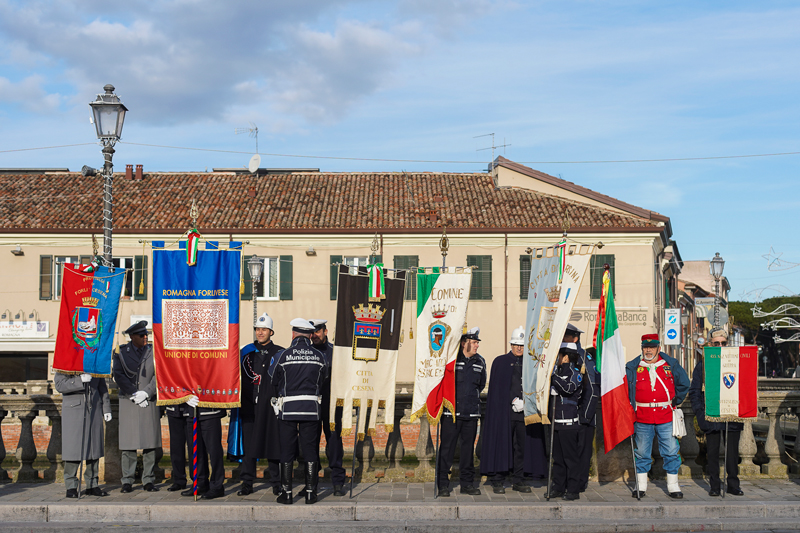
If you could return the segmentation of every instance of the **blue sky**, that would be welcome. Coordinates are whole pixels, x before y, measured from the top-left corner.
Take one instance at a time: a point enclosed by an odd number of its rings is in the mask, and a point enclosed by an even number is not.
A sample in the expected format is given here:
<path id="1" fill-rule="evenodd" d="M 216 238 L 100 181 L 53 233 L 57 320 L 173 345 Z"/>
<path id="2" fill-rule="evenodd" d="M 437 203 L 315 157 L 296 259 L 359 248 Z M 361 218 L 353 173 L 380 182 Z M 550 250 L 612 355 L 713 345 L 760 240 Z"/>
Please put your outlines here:
<path id="1" fill-rule="evenodd" d="M 93 145 L 34 151 L 5 150 L 94 142 L 87 103 L 110 82 L 130 110 L 115 158 L 117 169 L 136 162 L 153 171 L 191 171 L 246 165 L 256 145 L 247 135 L 234 135 L 234 128 L 257 124 L 261 154 L 292 154 L 355 158 L 454 161 L 466 163 L 404 162 L 297 158 L 262 155 L 262 167 L 315 167 L 327 171 L 482 171 L 489 164 L 491 139 L 473 137 L 494 132 L 496 144 L 510 143 L 500 155 L 670 217 L 683 259 L 709 259 L 718 251 L 725 259 L 734 299 L 748 299 L 800 292 L 800 267 L 778 270 L 800 262 L 800 240 L 795 236 L 800 155 L 670 162 L 577 164 L 569 162 L 726 156 L 800 151 L 800 6 L 795 2 L 714 2 L 558 1 L 526 2 L 463 0 L 213 2 L 202 0 L 103 2 L 94 0 L 45 2 L 0 0 L 0 167 L 62 167 L 101 166 L 99 148 Z M 129 143 L 179 146 L 244 152 L 236 154 L 154 148 Z M 769 269 L 770 248 L 783 261 Z"/>

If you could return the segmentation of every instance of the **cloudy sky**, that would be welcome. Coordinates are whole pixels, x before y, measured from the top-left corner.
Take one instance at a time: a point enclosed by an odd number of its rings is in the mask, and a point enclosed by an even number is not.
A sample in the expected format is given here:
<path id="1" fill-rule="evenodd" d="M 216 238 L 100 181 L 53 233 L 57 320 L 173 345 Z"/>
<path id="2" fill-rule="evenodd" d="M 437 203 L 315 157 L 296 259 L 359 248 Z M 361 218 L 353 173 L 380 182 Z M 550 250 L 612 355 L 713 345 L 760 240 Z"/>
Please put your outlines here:
<path id="1" fill-rule="evenodd" d="M 720 251 L 737 300 L 800 291 L 800 255 L 797 227 L 800 155 L 652 162 L 580 162 L 700 158 L 800 152 L 800 6 L 795 2 L 492 1 L 488 0 L 292 1 L 129 0 L 125 2 L 0 0 L 0 167 L 79 167 L 102 164 L 97 145 L 29 151 L 22 149 L 94 142 L 87 103 L 110 82 L 130 110 L 115 160 L 118 169 L 137 162 L 154 171 L 201 171 L 215 167 L 244 167 L 255 150 L 255 140 L 233 129 L 255 123 L 263 166 L 318 168 L 325 171 L 483 171 L 491 157 L 491 137 L 474 137 L 494 132 L 499 155 L 670 217 L 683 259 L 708 259 Z M 171 149 L 141 144 L 230 151 L 239 153 Z"/>

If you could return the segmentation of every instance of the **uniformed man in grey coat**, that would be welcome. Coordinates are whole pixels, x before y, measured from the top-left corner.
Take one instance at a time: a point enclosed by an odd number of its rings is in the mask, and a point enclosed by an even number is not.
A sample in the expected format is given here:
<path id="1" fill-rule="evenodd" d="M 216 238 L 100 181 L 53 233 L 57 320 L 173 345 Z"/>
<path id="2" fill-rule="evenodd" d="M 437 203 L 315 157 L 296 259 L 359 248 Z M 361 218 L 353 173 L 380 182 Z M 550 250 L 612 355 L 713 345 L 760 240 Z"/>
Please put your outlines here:
<path id="1" fill-rule="evenodd" d="M 111 404 L 105 379 L 93 377 L 89 374 L 69 375 L 56 372 L 54 382 L 56 390 L 63 395 L 62 404 L 62 458 L 64 462 L 64 475 L 67 498 L 78 498 L 78 472 L 81 460 L 85 460 L 86 466 L 84 476 L 87 489 L 84 494 L 105 497 L 108 493 L 99 487 L 98 473 L 98 459 L 104 456 L 104 430 L 103 419 L 107 422 L 111 420 Z M 86 399 L 86 391 L 88 387 L 88 403 Z M 81 453 L 82 442 L 84 453 Z"/>
<path id="2" fill-rule="evenodd" d="M 154 492 L 159 490 L 155 485 L 156 448 L 160 448 L 162 444 L 161 437 L 160 412 L 156 404 L 156 380 L 152 346 L 148 344 L 147 321 L 139 321 L 124 332 L 130 337 L 130 342 L 122 346 L 113 356 L 113 369 L 114 379 L 119 388 L 119 447 L 121 451 L 122 473 L 122 493 L 131 493 L 137 462 L 137 450 L 142 450 L 143 460 L 142 483 L 145 491 Z"/>

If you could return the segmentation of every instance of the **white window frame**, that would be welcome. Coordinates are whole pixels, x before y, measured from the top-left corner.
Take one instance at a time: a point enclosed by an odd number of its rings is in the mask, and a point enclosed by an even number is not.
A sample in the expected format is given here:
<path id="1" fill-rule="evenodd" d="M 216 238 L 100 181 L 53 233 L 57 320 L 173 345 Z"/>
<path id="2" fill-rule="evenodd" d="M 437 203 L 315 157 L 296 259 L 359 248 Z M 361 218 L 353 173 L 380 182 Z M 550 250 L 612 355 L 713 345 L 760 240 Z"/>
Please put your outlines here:
<path id="1" fill-rule="evenodd" d="M 126 289 L 128 282 L 130 279 L 131 294 L 126 295 L 123 289 L 121 299 L 134 299 L 134 291 L 138 290 L 134 285 L 134 276 L 135 260 L 133 256 L 120 256 L 118 257 L 112 257 L 112 263 L 118 261 L 120 266 L 116 266 L 113 268 L 125 268 L 126 270 L 125 278 L 123 281 L 123 285 Z"/>
<path id="2" fill-rule="evenodd" d="M 63 263 L 80 263 L 80 256 L 54 256 L 55 265 L 54 274 L 54 286 L 53 288 L 54 300 L 60 300 L 61 296 L 62 281 L 63 275 Z"/>
<path id="3" fill-rule="evenodd" d="M 280 298 L 280 258 L 276 256 L 274 257 L 260 257 L 258 258 L 262 265 L 262 271 L 261 276 L 256 285 L 258 292 L 255 296 L 258 301 L 278 301 Z M 265 277 L 270 269 L 274 264 L 274 278 L 273 276 L 269 287 L 264 283 Z M 274 289 L 274 294 L 263 294 L 270 289 Z"/>
<path id="4" fill-rule="evenodd" d="M 369 256 L 343 256 L 342 263 L 350 267 L 349 272 L 350 275 L 358 275 L 358 267 L 367 267 L 369 263 Z"/>

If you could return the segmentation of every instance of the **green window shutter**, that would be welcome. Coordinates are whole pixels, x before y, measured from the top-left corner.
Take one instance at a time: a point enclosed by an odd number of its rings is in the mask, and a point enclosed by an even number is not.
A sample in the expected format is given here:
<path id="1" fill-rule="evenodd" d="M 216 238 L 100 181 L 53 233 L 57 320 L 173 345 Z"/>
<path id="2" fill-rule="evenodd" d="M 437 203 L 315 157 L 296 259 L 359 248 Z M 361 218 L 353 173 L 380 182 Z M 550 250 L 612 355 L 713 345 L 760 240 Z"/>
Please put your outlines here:
<path id="1" fill-rule="evenodd" d="M 475 267 L 472 273 L 472 279 L 470 293 L 470 299 L 475 300 L 492 300 L 492 274 L 491 270 L 492 264 L 492 257 L 488 255 L 475 256 L 467 255 L 467 266 Z"/>
<path id="2" fill-rule="evenodd" d="M 532 259 L 531 255 L 520 255 L 519 259 L 520 269 L 520 300 L 527 300 L 528 297 Z"/>
<path id="3" fill-rule="evenodd" d="M 252 300 L 253 296 L 252 291 L 252 279 L 250 276 L 249 270 L 247 266 L 247 262 L 249 261 L 252 256 L 243 256 L 242 267 L 242 278 L 244 286 L 244 291 L 241 295 L 241 300 Z"/>
<path id="4" fill-rule="evenodd" d="M 134 300 L 147 300 L 148 286 L 148 256 L 144 255 L 136 255 L 134 259 L 133 294 Z M 143 290 L 141 295 L 139 289 L 143 282 Z"/>
<path id="5" fill-rule="evenodd" d="M 602 292 L 602 278 L 604 271 L 604 265 L 607 263 L 610 267 L 611 283 L 611 287 L 615 295 L 615 256 L 612 254 L 601 254 L 597 255 L 593 255 L 590 261 L 590 299 L 600 299 Z"/>
<path id="6" fill-rule="evenodd" d="M 343 262 L 343 255 L 330 255 L 330 300 L 337 300 L 338 286 L 338 272 L 339 268 L 338 264 Z"/>
<path id="7" fill-rule="evenodd" d="M 39 300 L 53 300 L 53 263 L 51 255 L 41 255 L 40 260 Z"/>
<path id="8" fill-rule="evenodd" d="M 279 256 L 279 274 L 280 278 L 279 283 L 279 296 L 280 300 L 292 300 L 293 296 L 293 256 L 289 255 Z"/>
<path id="9" fill-rule="evenodd" d="M 419 265 L 419 257 L 415 255 L 409 256 L 394 256 L 394 268 L 398 270 L 406 270 L 406 283 L 404 300 L 416 301 L 416 269 Z"/>

